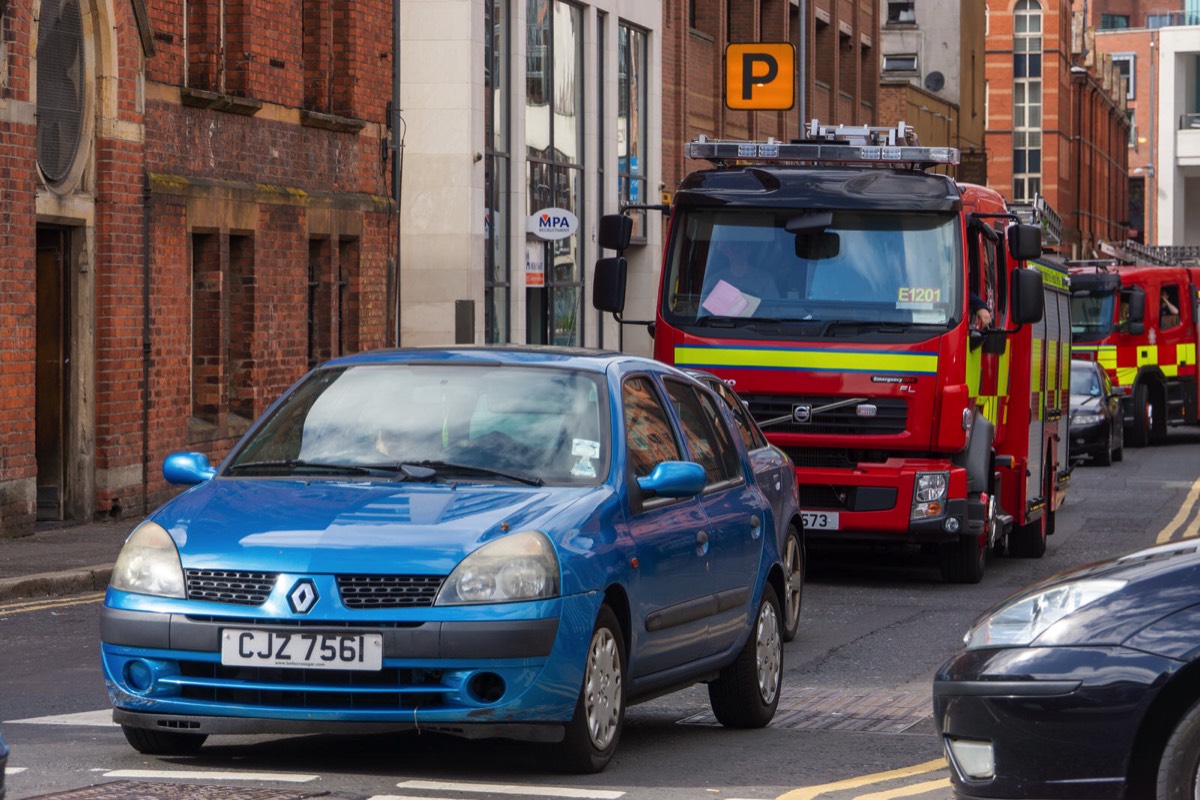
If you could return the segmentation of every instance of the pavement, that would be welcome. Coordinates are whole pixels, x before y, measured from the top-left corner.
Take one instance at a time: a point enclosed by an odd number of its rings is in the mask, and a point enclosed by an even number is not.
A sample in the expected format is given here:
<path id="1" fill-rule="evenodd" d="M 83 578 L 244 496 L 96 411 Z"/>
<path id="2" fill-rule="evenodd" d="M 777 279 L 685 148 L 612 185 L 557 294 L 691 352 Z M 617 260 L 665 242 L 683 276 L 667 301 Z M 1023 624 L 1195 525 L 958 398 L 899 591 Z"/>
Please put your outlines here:
<path id="1" fill-rule="evenodd" d="M 17 599 L 65 595 L 105 590 L 121 546 L 137 524 L 141 521 L 140 517 L 134 519 L 78 524 L 39 525 L 32 535 L 13 538 L 0 538 L 0 602 Z"/>

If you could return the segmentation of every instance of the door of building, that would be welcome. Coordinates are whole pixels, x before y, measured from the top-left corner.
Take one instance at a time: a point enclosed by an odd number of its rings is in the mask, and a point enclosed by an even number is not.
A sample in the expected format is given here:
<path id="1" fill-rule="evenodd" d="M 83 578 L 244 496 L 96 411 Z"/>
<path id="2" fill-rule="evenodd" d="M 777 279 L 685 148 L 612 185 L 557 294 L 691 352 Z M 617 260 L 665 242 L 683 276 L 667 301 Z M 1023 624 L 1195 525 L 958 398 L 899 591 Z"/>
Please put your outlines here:
<path id="1" fill-rule="evenodd" d="M 36 248 L 37 284 L 36 331 L 36 442 L 37 488 L 37 521 L 58 521 L 64 519 L 66 468 L 67 355 L 69 338 L 68 287 L 66 276 L 68 233 L 67 229 L 38 226 Z"/>

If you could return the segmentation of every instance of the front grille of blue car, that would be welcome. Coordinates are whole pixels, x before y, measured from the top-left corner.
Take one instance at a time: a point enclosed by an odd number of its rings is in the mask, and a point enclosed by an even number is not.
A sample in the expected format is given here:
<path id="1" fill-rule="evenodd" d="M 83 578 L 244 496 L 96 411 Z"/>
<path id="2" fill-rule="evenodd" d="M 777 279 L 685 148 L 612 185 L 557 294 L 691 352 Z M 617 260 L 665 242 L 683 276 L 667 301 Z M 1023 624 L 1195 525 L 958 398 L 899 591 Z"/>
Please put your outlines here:
<path id="1" fill-rule="evenodd" d="M 175 679 L 182 698 L 203 703 L 230 704 L 253 707 L 320 709 L 385 709 L 404 710 L 447 704 L 446 694 L 455 691 L 442 681 L 443 672 L 435 669 L 389 668 L 374 672 L 225 666 L 217 663 L 180 660 L 180 675 Z"/>
<path id="2" fill-rule="evenodd" d="M 260 606 L 266 601 L 276 581 L 277 573 L 263 572 L 234 571 L 207 569 L 187 569 L 186 573 L 187 595 L 188 600 L 255 606 Z"/>
<path id="3" fill-rule="evenodd" d="M 377 609 L 423 607 L 432 606 L 443 581 L 441 576 L 401 575 L 338 575 L 337 582 L 343 605 L 349 609 Z"/>

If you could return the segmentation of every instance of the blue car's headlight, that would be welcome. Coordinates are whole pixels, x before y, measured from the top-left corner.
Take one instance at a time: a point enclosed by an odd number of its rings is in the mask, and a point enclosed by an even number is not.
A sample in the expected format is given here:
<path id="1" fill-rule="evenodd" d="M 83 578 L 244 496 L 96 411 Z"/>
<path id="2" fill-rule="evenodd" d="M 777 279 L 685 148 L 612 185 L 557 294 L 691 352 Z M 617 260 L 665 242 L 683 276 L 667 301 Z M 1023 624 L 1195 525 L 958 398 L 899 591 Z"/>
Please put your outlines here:
<path id="1" fill-rule="evenodd" d="M 169 534 L 158 523 L 144 522 L 136 528 L 126 541 L 117 559 L 110 581 L 111 587 L 124 591 L 136 593 L 183 598 L 185 583 L 177 548 Z"/>
<path id="2" fill-rule="evenodd" d="M 553 546 L 547 537 L 539 531 L 526 531 L 507 536 L 481 547 L 466 558 L 452 571 L 439 592 L 435 605 L 464 605 L 523 601 L 556 597 L 559 592 L 559 569 Z"/>
<path id="3" fill-rule="evenodd" d="M 1127 581 L 1110 579 L 1085 579 L 1057 585 L 1013 600 L 978 620 L 964 637 L 964 645 L 969 649 L 996 647 L 1017 647 L 1029 645 L 1055 623 L 1087 605 L 1123 588 Z"/>

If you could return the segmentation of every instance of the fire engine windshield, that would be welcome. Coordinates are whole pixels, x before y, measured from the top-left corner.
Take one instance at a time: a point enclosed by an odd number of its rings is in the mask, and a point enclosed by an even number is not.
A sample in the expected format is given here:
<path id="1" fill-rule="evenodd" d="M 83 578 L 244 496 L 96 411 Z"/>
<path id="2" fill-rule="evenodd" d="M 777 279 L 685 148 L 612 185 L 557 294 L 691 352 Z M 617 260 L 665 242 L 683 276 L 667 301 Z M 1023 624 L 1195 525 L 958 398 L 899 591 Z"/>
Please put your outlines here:
<path id="1" fill-rule="evenodd" d="M 1114 327 L 1116 295 L 1114 291 L 1091 291 L 1073 293 L 1071 299 L 1071 324 L 1073 339 L 1077 341 L 1097 341 L 1109 335 Z M 1129 307 L 1122 302 L 1123 313 L 1127 315 Z"/>
<path id="2" fill-rule="evenodd" d="M 952 213 L 898 213 L 894 212 L 719 208 L 682 210 L 674 225 L 662 311 L 667 322 L 679 326 L 717 324 L 811 323 L 815 330 L 832 335 L 843 325 L 918 325 L 947 326 L 960 320 L 964 304 L 960 220 Z"/>

